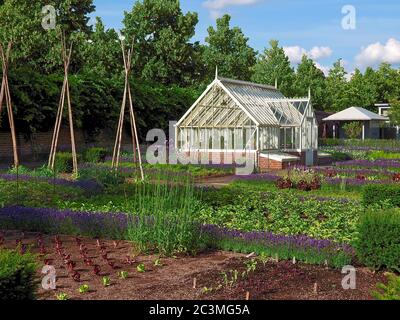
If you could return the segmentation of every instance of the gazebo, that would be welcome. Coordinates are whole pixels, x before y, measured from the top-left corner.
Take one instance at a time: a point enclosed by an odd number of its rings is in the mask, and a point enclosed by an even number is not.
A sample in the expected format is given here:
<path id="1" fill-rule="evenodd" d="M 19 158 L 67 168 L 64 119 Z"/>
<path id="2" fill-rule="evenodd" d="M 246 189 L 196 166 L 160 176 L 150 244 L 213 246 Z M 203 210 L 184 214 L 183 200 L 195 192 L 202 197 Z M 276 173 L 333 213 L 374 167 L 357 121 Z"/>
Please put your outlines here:
<path id="1" fill-rule="evenodd" d="M 362 122 L 362 128 L 361 139 L 364 140 L 369 138 L 374 139 L 380 139 L 380 124 L 389 120 L 388 118 L 375 113 L 360 107 L 351 107 L 349 108 L 334 114 L 328 117 L 323 119 L 323 121 L 329 121 L 334 123 L 333 128 L 333 138 L 346 138 L 345 134 L 342 128 L 343 124 L 351 122 Z"/>
<path id="2" fill-rule="evenodd" d="M 175 127 L 175 147 L 179 156 L 187 157 L 199 163 L 211 158 L 213 163 L 229 164 L 246 155 L 252 157 L 256 166 L 261 169 L 282 169 L 290 163 L 298 163 L 313 165 L 317 163 L 318 134 L 318 128 L 310 97 L 289 99 L 284 96 L 276 87 L 231 79 L 221 78 L 216 75 L 215 79 L 179 121 Z"/>

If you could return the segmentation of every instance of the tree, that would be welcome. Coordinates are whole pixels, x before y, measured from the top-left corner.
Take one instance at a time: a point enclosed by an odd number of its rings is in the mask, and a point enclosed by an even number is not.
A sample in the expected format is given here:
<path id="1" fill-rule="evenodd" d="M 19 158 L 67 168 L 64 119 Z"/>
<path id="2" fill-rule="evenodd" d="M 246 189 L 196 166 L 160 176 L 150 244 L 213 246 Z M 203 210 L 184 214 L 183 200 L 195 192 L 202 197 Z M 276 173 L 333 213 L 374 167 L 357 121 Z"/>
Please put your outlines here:
<path id="1" fill-rule="evenodd" d="M 185 16 L 182 12 L 179 1 L 175 0 L 144 0 L 135 2 L 132 11 L 125 13 L 123 34 L 128 44 L 135 38 L 135 48 L 133 65 L 137 75 L 141 76 L 145 80 L 158 82 L 166 84 L 179 84 L 184 85 L 191 84 L 193 80 L 201 76 L 198 71 L 198 65 L 200 58 L 200 46 L 197 42 L 193 44 L 189 42 L 195 33 L 195 27 L 198 22 L 198 13 L 188 12 Z"/>
<path id="2" fill-rule="evenodd" d="M 248 44 L 248 38 L 244 36 L 241 29 L 237 27 L 230 28 L 230 22 L 231 18 L 229 15 L 225 15 L 221 18 L 217 19 L 216 24 L 216 30 L 212 27 L 208 27 L 208 37 L 204 40 L 209 44 L 204 48 L 203 61 L 204 64 L 207 68 L 207 81 L 213 78 L 216 66 L 218 67 L 219 72 L 222 76 L 240 80 L 250 80 L 252 68 L 256 61 L 256 53 Z"/>
<path id="3" fill-rule="evenodd" d="M 83 64 L 83 72 L 88 73 L 93 73 L 103 77 L 110 77 L 118 73 L 122 70 L 123 66 L 122 53 L 119 38 L 117 32 L 113 29 L 106 30 L 104 25 L 101 19 L 97 16 L 94 31 L 84 43 L 83 48 L 84 63 Z"/>
<path id="4" fill-rule="evenodd" d="M 349 106 L 354 106 L 363 107 L 369 109 L 374 112 L 376 111 L 374 105 L 377 101 L 376 98 L 377 94 L 376 91 L 376 86 L 370 82 L 368 78 L 364 76 L 359 69 L 356 69 L 347 87 L 345 94 L 347 98 Z"/>
<path id="5" fill-rule="evenodd" d="M 295 91 L 293 87 L 294 83 L 295 75 L 293 68 L 291 67 L 289 59 L 286 55 L 282 47 L 279 47 L 279 42 L 276 40 L 271 40 L 270 43 L 271 48 L 265 50 L 263 54 L 259 57 L 254 69 L 254 74 L 252 77 L 253 81 L 263 84 L 274 85 L 276 79 L 280 90 L 285 96 L 293 96 Z"/>
<path id="6" fill-rule="evenodd" d="M 325 108 L 326 100 L 326 91 L 325 76 L 323 72 L 318 68 L 316 66 L 313 60 L 304 55 L 302 58 L 301 63 L 298 65 L 294 85 L 298 96 L 307 96 L 309 87 L 311 90 L 312 102 L 315 109 L 322 110 Z"/>
<path id="7" fill-rule="evenodd" d="M 399 71 L 392 68 L 390 64 L 386 63 L 382 63 L 379 67 L 375 74 L 375 79 L 377 88 L 378 98 L 377 96 L 378 102 L 385 103 L 394 100 L 400 100 L 400 76 Z"/>
<path id="8" fill-rule="evenodd" d="M 95 11 L 95 7 L 92 0 L 54 0 L 50 1 L 46 0 L 43 1 L 44 5 L 49 4 L 54 5 L 57 11 L 58 20 L 58 24 L 61 24 L 66 33 L 82 32 L 89 35 L 92 31 L 92 27 L 88 24 L 90 19 L 89 14 Z"/>
<path id="9" fill-rule="evenodd" d="M 398 100 L 392 100 L 390 103 L 389 117 L 391 123 L 397 126 L 400 126 L 400 101 Z"/>
<path id="10" fill-rule="evenodd" d="M 342 64 L 340 59 L 334 63 L 333 68 L 330 69 L 329 74 L 326 80 L 327 107 L 327 110 L 337 112 L 349 107 L 347 98 L 345 93 L 347 89 L 346 72 Z"/>
<path id="11" fill-rule="evenodd" d="M 3 5 L 0 6 L 0 41 L 4 43 L 13 40 L 14 44 L 12 53 L 13 63 L 18 66 L 31 67 L 36 70 L 44 72 L 52 72 L 61 67 L 60 50 L 60 30 L 66 31 L 67 37 L 76 41 L 83 39 L 83 36 L 79 36 L 79 33 L 88 34 L 91 29 L 87 24 L 89 19 L 88 15 L 94 10 L 93 0 L 42 0 L 38 1 L 24 0 L 5 0 Z M 44 30 L 42 26 L 42 18 L 43 20 L 42 8 L 46 5 L 53 5 L 56 9 L 58 17 L 57 18 L 56 30 Z"/>

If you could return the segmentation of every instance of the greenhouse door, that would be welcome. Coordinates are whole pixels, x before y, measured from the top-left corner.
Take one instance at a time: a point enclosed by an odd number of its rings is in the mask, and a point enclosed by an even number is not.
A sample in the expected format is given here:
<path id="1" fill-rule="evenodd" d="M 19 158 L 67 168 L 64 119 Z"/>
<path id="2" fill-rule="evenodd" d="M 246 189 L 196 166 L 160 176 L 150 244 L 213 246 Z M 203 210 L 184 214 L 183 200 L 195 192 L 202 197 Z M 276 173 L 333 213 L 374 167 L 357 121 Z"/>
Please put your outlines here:
<path id="1" fill-rule="evenodd" d="M 306 138 L 307 136 L 306 143 L 306 166 L 313 166 L 314 164 L 314 160 L 313 141 L 313 118 L 307 117 L 307 123 L 306 127 L 307 129 Z"/>

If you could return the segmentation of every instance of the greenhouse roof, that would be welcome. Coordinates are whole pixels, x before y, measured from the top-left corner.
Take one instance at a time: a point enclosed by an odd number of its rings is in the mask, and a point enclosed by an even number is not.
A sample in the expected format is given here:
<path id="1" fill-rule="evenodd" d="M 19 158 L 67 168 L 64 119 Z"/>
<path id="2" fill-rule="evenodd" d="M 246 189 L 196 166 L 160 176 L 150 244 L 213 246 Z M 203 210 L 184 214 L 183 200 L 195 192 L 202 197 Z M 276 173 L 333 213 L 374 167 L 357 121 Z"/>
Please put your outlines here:
<path id="1" fill-rule="evenodd" d="M 207 108 L 209 113 L 215 112 L 222 102 L 217 99 L 211 99 L 207 97 L 213 88 L 219 88 L 219 91 L 228 95 L 238 107 L 242 109 L 246 114 L 256 125 L 263 126 L 300 126 L 306 110 L 310 102 L 310 98 L 287 99 L 279 90 L 272 86 L 264 85 L 248 82 L 217 77 L 203 94 L 188 111 L 182 119 L 178 122 L 177 126 L 186 126 L 204 124 L 199 118 L 203 117 L 207 117 Z M 199 106 L 204 109 L 195 116 L 190 117 L 190 122 L 187 118 L 194 109 Z M 226 108 L 226 114 L 232 113 L 232 109 Z M 219 123 L 220 126 L 227 123 Z M 225 119 L 229 117 L 219 117 Z M 215 117 L 208 117 L 213 119 Z"/>

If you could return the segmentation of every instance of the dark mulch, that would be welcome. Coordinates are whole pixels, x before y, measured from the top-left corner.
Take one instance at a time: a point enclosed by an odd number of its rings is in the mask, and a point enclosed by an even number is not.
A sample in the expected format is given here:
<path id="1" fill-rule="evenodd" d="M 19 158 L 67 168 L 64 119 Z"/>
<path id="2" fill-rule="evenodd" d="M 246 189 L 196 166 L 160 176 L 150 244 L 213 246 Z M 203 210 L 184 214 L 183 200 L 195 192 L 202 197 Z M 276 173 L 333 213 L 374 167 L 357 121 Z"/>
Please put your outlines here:
<path id="1" fill-rule="evenodd" d="M 373 273 L 364 268 L 357 268 L 357 290 L 343 290 L 341 284 L 343 276 L 340 271 L 328 268 L 282 261 L 278 262 L 269 261 L 264 265 L 259 261 L 256 270 L 243 279 L 240 274 L 245 270 L 244 262 L 249 260 L 245 255 L 218 251 L 207 252 L 194 256 L 181 256 L 161 259 L 162 266 L 154 266 L 154 261 L 160 257 L 153 255 L 136 255 L 133 244 L 125 241 L 115 242 L 111 240 L 101 240 L 109 260 L 115 263 L 114 269 L 102 258 L 96 239 L 80 238 L 88 251 L 88 256 L 100 267 L 101 275 L 94 275 L 91 267 L 86 266 L 81 257 L 75 237 L 67 236 L 60 236 L 63 250 L 76 264 L 75 270 L 81 275 L 81 281 L 77 282 L 73 280 L 61 257 L 56 252 L 54 236 L 43 236 L 47 255 L 39 257 L 40 265 L 38 277 L 42 278 L 41 270 L 45 261 L 54 266 L 57 273 L 57 289 L 53 291 L 44 290 L 39 283 L 38 299 L 55 299 L 58 293 L 66 293 L 71 299 L 82 300 L 140 300 L 168 300 L 172 299 L 183 300 L 187 299 L 202 300 L 216 299 L 229 300 L 244 300 L 248 291 L 251 299 L 269 300 L 278 299 L 371 299 L 370 293 L 377 283 L 384 281 L 384 273 Z M 31 251 L 38 253 L 36 234 L 11 231 L 4 231 L 5 243 L 0 247 L 12 249 L 16 247 L 16 240 L 21 238 L 23 244 L 31 245 Z M 228 272 L 231 270 L 238 270 L 239 276 L 238 281 L 231 287 L 223 284 L 221 272 Z M 88 284 L 91 291 L 83 295 L 77 291 L 82 284 Z M 102 276 L 110 276 L 111 286 L 103 287 Z M 117 274 L 121 270 L 128 271 L 129 275 L 128 279 L 120 279 Z M 146 273 L 139 273 L 136 268 L 139 263 L 145 263 Z M 131 265 L 126 262 L 127 254 L 131 260 Z M 204 292 L 204 287 L 214 290 Z M 196 278 L 196 288 L 192 287 Z M 317 282 L 317 292 L 313 291 Z"/>

